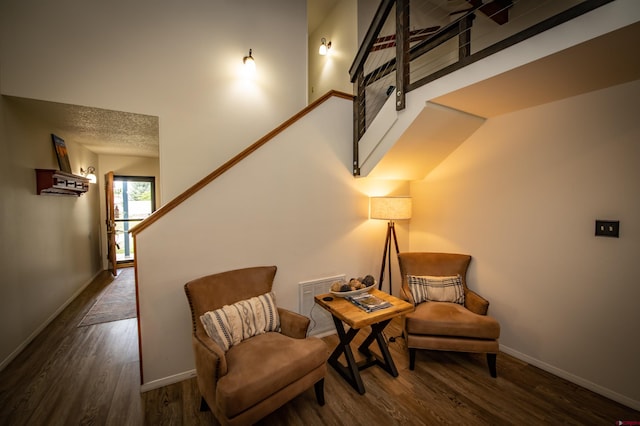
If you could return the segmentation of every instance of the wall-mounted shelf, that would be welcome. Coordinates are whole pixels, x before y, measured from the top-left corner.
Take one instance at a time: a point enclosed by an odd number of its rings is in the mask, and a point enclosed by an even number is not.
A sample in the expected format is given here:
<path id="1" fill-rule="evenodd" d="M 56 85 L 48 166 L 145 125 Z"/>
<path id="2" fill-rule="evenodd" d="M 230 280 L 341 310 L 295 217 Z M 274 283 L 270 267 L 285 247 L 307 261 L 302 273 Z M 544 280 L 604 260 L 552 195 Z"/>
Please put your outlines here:
<path id="1" fill-rule="evenodd" d="M 80 196 L 89 190 L 89 179 L 76 175 L 57 170 L 45 169 L 36 169 L 37 191 L 38 195 L 46 194 L 51 195 L 65 195 Z"/>

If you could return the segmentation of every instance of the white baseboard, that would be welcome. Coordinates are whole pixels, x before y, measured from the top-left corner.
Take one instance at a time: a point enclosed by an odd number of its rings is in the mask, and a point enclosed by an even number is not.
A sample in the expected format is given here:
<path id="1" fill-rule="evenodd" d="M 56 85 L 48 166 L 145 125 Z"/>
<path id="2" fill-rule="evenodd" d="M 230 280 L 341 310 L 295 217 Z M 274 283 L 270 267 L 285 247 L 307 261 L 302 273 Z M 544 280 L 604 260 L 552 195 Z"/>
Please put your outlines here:
<path id="1" fill-rule="evenodd" d="M 631 408 L 640 411 L 640 402 L 582 378 L 573 374 L 560 369 L 544 362 L 503 345 L 500 345 L 500 350 L 505 353 L 525 362 L 592 391 Z M 196 371 L 194 369 L 160 379 L 141 385 L 141 393 L 186 380 L 196 376 Z M 323 337 L 331 334 L 335 334 L 335 330 L 323 333 L 313 337 Z"/>
<path id="2" fill-rule="evenodd" d="M 143 393 L 155 389 L 166 386 L 196 377 L 196 373 L 195 369 L 173 375 L 149 382 L 141 385 L 140 392 Z"/>
<path id="3" fill-rule="evenodd" d="M 100 270 L 84 284 L 51 315 L 37 328 L 10 354 L 0 363 L 0 372 L 14 359 L 23 351 L 26 346 L 30 343 L 69 305 L 81 292 L 85 290 L 87 286 L 97 278 L 97 276 L 104 271 Z"/>
<path id="4" fill-rule="evenodd" d="M 604 387 L 589 381 L 585 379 L 551 365 L 501 344 L 499 349 L 505 353 L 555 375 L 583 387 L 601 395 L 636 410 L 640 410 L 640 401 L 634 400 L 626 396 Z"/>

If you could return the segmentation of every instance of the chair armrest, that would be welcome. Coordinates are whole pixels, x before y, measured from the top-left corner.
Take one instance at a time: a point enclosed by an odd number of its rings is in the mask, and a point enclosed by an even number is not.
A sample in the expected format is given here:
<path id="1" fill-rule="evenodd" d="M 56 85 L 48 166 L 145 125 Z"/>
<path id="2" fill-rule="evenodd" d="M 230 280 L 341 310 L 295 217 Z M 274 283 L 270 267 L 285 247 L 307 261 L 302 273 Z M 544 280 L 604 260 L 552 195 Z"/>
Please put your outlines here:
<path id="1" fill-rule="evenodd" d="M 409 289 L 404 286 L 406 285 L 402 285 L 400 289 L 400 298 L 415 306 L 416 305 L 412 295 Z"/>
<path id="2" fill-rule="evenodd" d="M 308 327 L 310 323 L 310 319 L 305 316 L 283 308 L 278 307 L 278 314 L 279 312 L 281 330 L 282 334 L 295 338 L 304 339 L 307 333 Z"/>
<path id="3" fill-rule="evenodd" d="M 477 314 L 482 315 L 487 315 L 489 305 L 489 301 L 488 301 L 476 293 L 471 290 L 467 289 L 465 296 L 465 302 L 464 306 L 469 310 Z"/>
<path id="4" fill-rule="evenodd" d="M 227 365 L 225 353 L 220 346 L 213 341 L 207 334 L 197 333 L 192 336 L 192 343 L 194 350 L 196 369 L 200 377 L 202 371 L 202 377 L 212 377 L 215 381 L 219 378 L 227 374 Z"/>

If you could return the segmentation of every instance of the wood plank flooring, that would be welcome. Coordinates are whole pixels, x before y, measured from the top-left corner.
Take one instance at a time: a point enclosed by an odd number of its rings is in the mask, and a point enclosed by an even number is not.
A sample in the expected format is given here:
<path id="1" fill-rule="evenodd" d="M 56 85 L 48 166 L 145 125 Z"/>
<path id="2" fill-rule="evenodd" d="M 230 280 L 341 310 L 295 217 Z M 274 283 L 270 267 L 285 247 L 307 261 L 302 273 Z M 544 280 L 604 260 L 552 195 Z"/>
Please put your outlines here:
<path id="1" fill-rule="evenodd" d="M 401 375 L 395 379 L 376 366 L 361 372 L 367 393 L 361 396 L 330 367 L 325 383 L 326 404 L 322 408 L 317 404 L 312 388 L 261 421 L 259 425 L 462 425 L 564 424 L 575 425 L 610 425 L 619 420 L 640 420 L 640 413 L 502 353 L 498 355 L 498 378 L 490 378 L 484 355 L 418 351 L 415 371 L 410 371 L 403 339 L 399 338 L 388 345 Z M 218 425 L 211 413 L 198 411 L 200 398 L 195 379 L 182 382 L 140 394 L 136 318 L 82 327 L 76 327 L 98 296 L 113 281 L 107 273 L 101 275 L 73 302 L 11 363 L 0 374 L 0 425 Z M 399 323 L 393 320 L 387 331 L 387 336 L 399 336 Z M 329 352 L 337 343 L 337 336 L 324 337 Z M 364 337 L 358 334 L 356 343 Z"/>

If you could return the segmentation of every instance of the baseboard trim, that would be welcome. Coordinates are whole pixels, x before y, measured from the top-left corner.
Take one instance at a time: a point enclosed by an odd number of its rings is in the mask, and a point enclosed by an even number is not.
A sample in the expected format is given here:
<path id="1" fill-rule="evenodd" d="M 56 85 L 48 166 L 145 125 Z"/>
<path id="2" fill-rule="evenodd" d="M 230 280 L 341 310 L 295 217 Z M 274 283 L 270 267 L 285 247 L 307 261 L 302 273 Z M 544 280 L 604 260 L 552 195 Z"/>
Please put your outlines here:
<path id="1" fill-rule="evenodd" d="M 142 393 L 176 383 L 196 377 L 196 373 L 195 369 L 176 374 L 156 380 L 147 383 L 141 384 L 140 392 Z"/>
<path id="2" fill-rule="evenodd" d="M 32 342 L 55 318 L 83 291 L 85 290 L 87 286 L 93 282 L 104 270 L 100 270 L 84 284 L 51 315 L 37 328 L 29 335 L 25 341 L 24 341 L 0 363 L 0 372 L 27 347 L 26 346 Z"/>
<path id="3" fill-rule="evenodd" d="M 518 359 L 562 378 L 592 391 L 633 409 L 640 411 L 640 401 L 634 400 L 626 396 L 592 382 L 549 364 L 501 344 L 499 350 Z"/>

